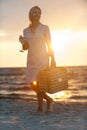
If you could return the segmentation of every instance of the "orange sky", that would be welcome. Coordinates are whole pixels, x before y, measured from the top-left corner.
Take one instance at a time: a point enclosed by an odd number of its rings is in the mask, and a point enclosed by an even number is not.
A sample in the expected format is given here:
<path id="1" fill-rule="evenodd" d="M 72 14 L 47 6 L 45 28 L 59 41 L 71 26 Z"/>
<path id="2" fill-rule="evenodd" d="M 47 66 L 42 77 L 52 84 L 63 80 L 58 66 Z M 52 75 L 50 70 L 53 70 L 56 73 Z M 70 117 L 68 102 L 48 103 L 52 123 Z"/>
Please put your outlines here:
<path id="1" fill-rule="evenodd" d="M 38 5 L 42 8 L 42 13 L 41 22 L 45 24 L 48 24 L 50 28 L 52 37 L 52 42 L 54 46 L 55 54 L 57 65 L 87 65 L 87 15 L 87 0 L 50 0 L 43 0 L 45 1 L 37 0 L 14 0 L 16 1 L 8 0 L 1 0 L 0 3 L 0 57 L 1 61 L 0 63 L 0 67 L 9 67 L 22 66 L 26 66 L 26 58 L 27 52 L 21 53 L 18 51 L 22 48 L 18 40 L 19 35 L 22 34 L 22 30 L 29 24 L 28 19 L 28 12 L 30 8 L 34 5 Z"/>

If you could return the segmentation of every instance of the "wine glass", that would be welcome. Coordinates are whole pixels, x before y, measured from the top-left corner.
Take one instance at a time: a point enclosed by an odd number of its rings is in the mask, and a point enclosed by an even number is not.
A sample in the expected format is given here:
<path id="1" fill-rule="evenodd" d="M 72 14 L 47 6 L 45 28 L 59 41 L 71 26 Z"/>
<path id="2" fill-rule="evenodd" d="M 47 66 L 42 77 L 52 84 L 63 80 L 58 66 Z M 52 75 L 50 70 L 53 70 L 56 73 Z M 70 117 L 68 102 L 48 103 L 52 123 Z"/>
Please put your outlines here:
<path id="1" fill-rule="evenodd" d="M 20 51 L 19 49 L 19 52 L 24 52 L 23 48 L 22 47 Z"/>
<path id="2" fill-rule="evenodd" d="M 20 35 L 19 40 L 19 41 L 22 45 L 24 41 L 25 40 L 23 36 L 22 38 L 22 35 Z M 24 52 L 23 48 L 23 46 L 19 52 Z"/>

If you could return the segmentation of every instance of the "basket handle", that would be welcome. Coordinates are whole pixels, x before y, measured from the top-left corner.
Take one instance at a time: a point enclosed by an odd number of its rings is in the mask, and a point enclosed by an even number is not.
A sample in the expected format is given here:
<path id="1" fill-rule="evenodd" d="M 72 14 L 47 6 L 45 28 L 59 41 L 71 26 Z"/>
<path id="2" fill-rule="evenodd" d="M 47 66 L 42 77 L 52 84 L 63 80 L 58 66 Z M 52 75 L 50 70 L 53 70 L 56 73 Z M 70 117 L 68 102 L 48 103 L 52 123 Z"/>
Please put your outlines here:
<path id="1" fill-rule="evenodd" d="M 54 57 L 51 57 L 51 67 L 56 67 L 56 62 Z"/>

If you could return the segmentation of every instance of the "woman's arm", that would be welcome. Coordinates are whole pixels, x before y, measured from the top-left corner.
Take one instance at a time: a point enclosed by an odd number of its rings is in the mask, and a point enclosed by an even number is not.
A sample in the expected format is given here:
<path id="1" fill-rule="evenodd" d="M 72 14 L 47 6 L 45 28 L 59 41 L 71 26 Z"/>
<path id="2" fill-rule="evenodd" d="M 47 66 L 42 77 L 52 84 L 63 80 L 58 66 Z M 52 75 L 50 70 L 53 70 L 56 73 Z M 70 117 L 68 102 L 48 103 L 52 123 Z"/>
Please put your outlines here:
<path id="1" fill-rule="evenodd" d="M 47 45 L 48 53 L 48 54 L 51 58 L 51 66 L 56 66 L 55 58 L 54 53 L 54 52 L 51 40 L 51 36 L 50 31 L 48 25 L 45 31 L 45 41 Z"/>
<path id="2" fill-rule="evenodd" d="M 45 41 L 47 45 L 48 53 L 49 56 L 54 57 L 54 52 L 51 40 L 51 36 L 50 31 L 48 26 L 46 26 L 45 33 Z"/>

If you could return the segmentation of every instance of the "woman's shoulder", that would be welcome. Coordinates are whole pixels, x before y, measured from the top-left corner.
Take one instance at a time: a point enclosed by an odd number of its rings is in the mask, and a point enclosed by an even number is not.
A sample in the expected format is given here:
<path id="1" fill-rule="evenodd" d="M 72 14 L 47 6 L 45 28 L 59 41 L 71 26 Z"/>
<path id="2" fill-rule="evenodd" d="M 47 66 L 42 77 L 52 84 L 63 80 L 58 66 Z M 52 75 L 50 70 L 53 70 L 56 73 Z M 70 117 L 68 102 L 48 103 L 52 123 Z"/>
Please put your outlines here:
<path id="1" fill-rule="evenodd" d="M 42 24 L 41 22 L 41 27 L 45 30 L 49 30 L 49 26 L 45 24 Z"/>
<path id="2" fill-rule="evenodd" d="M 45 28 L 49 28 L 49 26 L 45 24 L 42 24 L 41 22 L 41 26 Z"/>
<path id="3" fill-rule="evenodd" d="M 25 28 L 24 27 L 23 32 L 27 32 L 29 30 L 29 26 Z"/>

